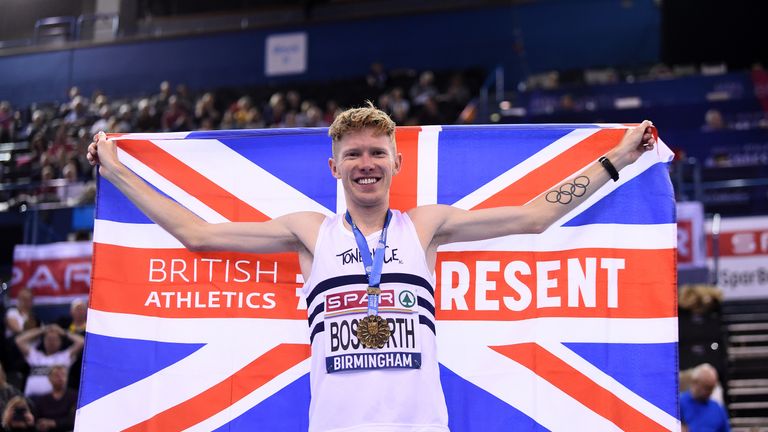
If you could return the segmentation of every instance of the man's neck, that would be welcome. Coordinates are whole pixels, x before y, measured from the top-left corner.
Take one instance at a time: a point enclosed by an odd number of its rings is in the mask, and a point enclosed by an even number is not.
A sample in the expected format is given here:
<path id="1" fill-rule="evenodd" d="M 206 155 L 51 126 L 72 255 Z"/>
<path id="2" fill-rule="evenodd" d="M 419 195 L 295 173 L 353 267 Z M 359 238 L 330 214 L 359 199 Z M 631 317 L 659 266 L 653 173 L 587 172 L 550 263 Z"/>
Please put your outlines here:
<path id="1" fill-rule="evenodd" d="M 350 214 L 354 223 L 360 230 L 366 236 L 377 231 L 381 230 L 386 219 L 388 208 L 387 204 L 380 207 L 358 208 L 347 208 Z"/>

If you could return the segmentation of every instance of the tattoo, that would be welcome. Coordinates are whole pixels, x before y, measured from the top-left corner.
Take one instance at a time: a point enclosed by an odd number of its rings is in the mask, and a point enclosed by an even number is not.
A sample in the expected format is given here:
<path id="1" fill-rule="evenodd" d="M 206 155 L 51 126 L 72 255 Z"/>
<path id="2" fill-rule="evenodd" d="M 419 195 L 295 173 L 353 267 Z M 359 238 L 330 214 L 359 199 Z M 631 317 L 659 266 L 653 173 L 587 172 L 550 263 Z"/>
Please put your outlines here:
<path id="1" fill-rule="evenodd" d="M 571 183 L 563 183 L 558 189 L 550 191 L 544 196 L 546 200 L 551 203 L 558 203 L 566 205 L 570 203 L 574 197 L 581 197 L 586 193 L 587 187 L 590 183 L 590 179 L 585 176 L 580 176 L 573 179 Z"/>

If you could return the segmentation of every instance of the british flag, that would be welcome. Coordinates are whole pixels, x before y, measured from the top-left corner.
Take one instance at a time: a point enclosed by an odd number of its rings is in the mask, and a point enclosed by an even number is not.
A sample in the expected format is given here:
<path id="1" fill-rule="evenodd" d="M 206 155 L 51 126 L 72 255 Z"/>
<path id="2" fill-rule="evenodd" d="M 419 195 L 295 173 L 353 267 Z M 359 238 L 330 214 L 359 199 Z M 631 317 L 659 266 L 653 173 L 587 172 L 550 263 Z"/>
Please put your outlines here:
<path id="1" fill-rule="evenodd" d="M 680 430 L 677 406 L 677 330 L 674 198 L 666 166 L 672 154 L 662 143 L 621 172 L 620 180 L 608 184 L 542 234 L 512 236 L 484 241 L 446 245 L 437 254 L 435 299 L 441 375 L 452 431 L 639 431 Z M 100 180 L 95 227 L 93 275 L 82 384 L 76 423 L 76 431 L 306 431 L 309 400 L 309 337 L 297 258 L 292 254 L 192 253 L 142 214 L 108 182 Z M 311 210 L 329 215 L 346 210 L 341 186 L 327 171 L 330 143 L 324 128 L 116 135 L 120 160 L 156 189 L 211 223 L 230 221 L 262 221 L 295 211 Z M 391 206 L 400 210 L 439 202 L 467 209 L 524 204 L 587 167 L 618 142 L 629 125 L 585 125 L 427 126 L 398 128 L 395 137 L 405 165 L 392 184 Z"/>

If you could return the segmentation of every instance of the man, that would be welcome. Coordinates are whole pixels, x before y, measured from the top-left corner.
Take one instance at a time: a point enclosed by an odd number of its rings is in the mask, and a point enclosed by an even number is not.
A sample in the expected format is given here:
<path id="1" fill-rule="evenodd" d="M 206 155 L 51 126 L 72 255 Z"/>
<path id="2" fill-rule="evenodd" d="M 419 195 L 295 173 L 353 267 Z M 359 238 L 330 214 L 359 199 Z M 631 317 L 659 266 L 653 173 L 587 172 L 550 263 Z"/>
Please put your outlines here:
<path id="1" fill-rule="evenodd" d="M 696 367 L 692 373 L 690 389 L 680 395 L 681 420 L 686 424 L 690 432 L 708 431 L 717 432 L 729 432 L 730 428 L 727 414 L 722 406 L 710 398 L 714 389 L 718 382 L 718 375 L 716 370 L 712 365 L 705 363 Z"/>
<path id="2" fill-rule="evenodd" d="M 71 431 L 74 426 L 74 417 L 77 404 L 77 393 L 67 386 L 67 376 L 68 372 L 66 368 L 62 366 L 53 366 L 49 372 L 48 377 L 53 390 L 49 393 L 37 396 L 32 398 L 33 406 L 33 410 L 35 414 L 37 431 L 44 432 L 60 432 Z"/>
<path id="3" fill-rule="evenodd" d="M 467 211 L 444 205 L 422 206 L 403 213 L 388 210 L 391 179 L 400 171 L 403 159 L 395 146 L 395 124 L 386 114 L 370 105 L 340 113 L 328 130 L 332 140 L 332 157 L 328 160 L 330 171 L 343 185 L 348 213 L 327 218 L 320 213 L 304 212 L 288 214 L 266 222 L 210 224 L 154 191 L 117 160 L 115 145 L 100 133 L 89 147 L 88 161 L 100 164 L 99 171 L 148 216 L 192 250 L 223 250 L 261 253 L 297 251 L 305 283 L 312 346 L 310 430 L 448 431 L 447 409 L 440 384 L 435 342 L 433 276 L 438 246 L 449 243 L 484 239 L 520 233 L 538 233 L 583 201 L 611 178 L 618 179 L 618 172 L 656 144 L 648 121 L 629 131 L 603 162 L 597 162 L 577 176 L 524 206 Z M 346 299 L 356 298 L 351 308 Z M 573 189 L 575 193 L 558 192 Z"/>

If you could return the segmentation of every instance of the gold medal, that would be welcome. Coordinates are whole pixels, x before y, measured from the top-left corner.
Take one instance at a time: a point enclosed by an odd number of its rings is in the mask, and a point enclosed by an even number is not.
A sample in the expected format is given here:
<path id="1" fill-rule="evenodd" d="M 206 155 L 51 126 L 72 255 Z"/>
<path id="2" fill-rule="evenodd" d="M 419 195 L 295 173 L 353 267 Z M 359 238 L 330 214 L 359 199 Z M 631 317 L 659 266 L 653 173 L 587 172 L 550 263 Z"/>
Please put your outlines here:
<path id="1" fill-rule="evenodd" d="M 365 348 L 383 348 L 390 337 L 391 333 L 388 322 L 385 319 L 378 315 L 369 315 L 359 321 L 356 333 L 357 337 Z"/>
<path id="2" fill-rule="evenodd" d="M 380 295 L 381 293 L 381 289 L 378 287 L 372 287 L 370 285 L 367 289 L 367 294 L 370 295 Z"/>

